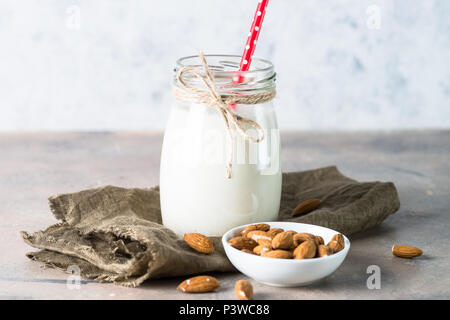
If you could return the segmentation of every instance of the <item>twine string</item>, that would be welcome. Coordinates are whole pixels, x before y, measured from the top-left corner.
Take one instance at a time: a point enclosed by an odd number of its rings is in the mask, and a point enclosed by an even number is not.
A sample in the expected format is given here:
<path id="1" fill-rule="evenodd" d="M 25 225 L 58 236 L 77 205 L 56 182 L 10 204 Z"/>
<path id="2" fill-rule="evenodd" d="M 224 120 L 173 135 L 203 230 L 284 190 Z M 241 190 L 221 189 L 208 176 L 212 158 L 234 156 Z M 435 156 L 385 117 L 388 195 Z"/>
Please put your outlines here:
<path id="1" fill-rule="evenodd" d="M 216 109 L 222 117 L 227 134 L 228 141 L 227 164 L 227 178 L 232 178 L 232 164 L 233 156 L 232 131 L 233 127 L 245 140 L 258 143 L 264 139 L 264 131 L 258 123 L 252 120 L 240 116 L 234 113 L 230 109 L 230 105 L 235 104 L 257 104 L 266 102 L 272 100 L 276 94 L 275 90 L 247 95 L 236 95 L 224 97 L 220 94 L 202 51 L 198 53 L 203 67 L 204 75 L 200 74 L 194 67 L 184 67 L 179 70 L 177 74 L 177 80 L 181 87 L 174 86 L 174 95 L 179 100 L 189 101 L 203 104 Z M 199 79 L 207 90 L 206 91 L 187 84 L 183 79 L 183 75 L 188 73 Z M 257 133 L 256 138 L 248 134 L 243 127 L 244 123 L 255 129 Z"/>

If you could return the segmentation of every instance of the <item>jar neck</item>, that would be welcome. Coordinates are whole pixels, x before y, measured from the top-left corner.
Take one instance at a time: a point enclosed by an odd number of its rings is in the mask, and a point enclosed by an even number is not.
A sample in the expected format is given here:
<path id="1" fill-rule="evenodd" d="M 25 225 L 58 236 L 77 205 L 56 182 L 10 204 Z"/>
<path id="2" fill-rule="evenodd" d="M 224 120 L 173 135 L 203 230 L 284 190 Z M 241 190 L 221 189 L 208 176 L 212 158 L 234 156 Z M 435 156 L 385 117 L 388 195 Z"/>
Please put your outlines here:
<path id="1" fill-rule="evenodd" d="M 256 58 L 252 59 L 252 68 L 248 71 L 239 71 L 240 56 L 235 55 L 205 55 L 205 57 L 219 93 L 225 96 L 239 94 L 241 95 L 268 92 L 275 90 L 275 86 L 276 75 L 273 64 L 269 61 Z M 178 59 L 174 71 L 174 85 L 179 86 L 177 78 L 177 73 L 182 69 L 186 67 L 192 68 L 200 75 L 205 76 L 205 75 L 199 56 L 190 56 Z M 199 79 L 190 73 L 185 73 L 182 78 L 184 82 L 190 86 L 200 90 L 206 90 L 204 83 Z"/>

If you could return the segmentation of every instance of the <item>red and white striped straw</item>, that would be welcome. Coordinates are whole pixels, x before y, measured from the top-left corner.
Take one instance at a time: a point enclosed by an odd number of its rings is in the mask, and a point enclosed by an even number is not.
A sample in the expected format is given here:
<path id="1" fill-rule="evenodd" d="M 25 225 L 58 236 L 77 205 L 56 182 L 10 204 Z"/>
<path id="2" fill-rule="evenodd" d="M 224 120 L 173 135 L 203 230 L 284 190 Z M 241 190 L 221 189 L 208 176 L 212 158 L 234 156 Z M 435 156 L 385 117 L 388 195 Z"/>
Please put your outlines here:
<path id="1" fill-rule="evenodd" d="M 258 3 L 254 17 L 248 36 L 243 54 L 241 58 L 240 65 L 240 71 L 249 71 L 250 66 L 260 32 L 268 3 L 269 0 L 258 0 Z M 234 80 L 235 83 L 239 83 L 242 82 L 243 78 L 240 74 Z"/>

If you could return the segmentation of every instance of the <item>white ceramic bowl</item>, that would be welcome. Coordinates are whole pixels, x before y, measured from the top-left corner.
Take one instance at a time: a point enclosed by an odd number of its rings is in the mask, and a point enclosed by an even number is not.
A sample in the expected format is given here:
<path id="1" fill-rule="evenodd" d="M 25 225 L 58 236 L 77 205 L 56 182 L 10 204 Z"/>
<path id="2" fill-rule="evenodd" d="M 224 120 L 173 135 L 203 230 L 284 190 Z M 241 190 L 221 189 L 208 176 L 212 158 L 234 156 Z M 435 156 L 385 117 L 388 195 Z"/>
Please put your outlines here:
<path id="1" fill-rule="evenodd" d="M 264 257 L 243 252 L 234 248 L 228 243 L 230 239 L 241 234 L 239 233 L 248 225 L 243 225 L 232 229 L 225 233 L 222 238 L 222 242 L 226 253 L 232 264 L 241 272 L 259 282 L 272 286 L 285 287 L 304 286 L 312 283 L 330 275 L 337 270 L 344 260 L 350 248 L 350 241 L 344 235 L 345 243 L 345 248 L 339 252 L 330 256 L 311 259 L 280 259 Z M 332 236 L 339 232 L 323 227 L 314 225 L 290 222 L 257 222 L 260 223 L 267 223 L 273 228 L 281 228 L 285 230 L 293 230 L 297 232 L 305 232 L 324 237 L 325 244 L 331 240 Z"/>

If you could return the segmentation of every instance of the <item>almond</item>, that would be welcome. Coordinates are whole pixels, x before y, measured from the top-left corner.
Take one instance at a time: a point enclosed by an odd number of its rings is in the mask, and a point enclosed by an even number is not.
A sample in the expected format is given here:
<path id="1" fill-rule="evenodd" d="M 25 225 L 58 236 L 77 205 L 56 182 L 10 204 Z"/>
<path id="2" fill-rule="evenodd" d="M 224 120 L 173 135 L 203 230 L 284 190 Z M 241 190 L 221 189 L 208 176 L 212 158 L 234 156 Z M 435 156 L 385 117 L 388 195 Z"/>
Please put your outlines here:
<path id="1" fill-rule="evenodd" d="M 345 246 L 345 240 L 342 234 L 335 234 L 332 238 L 331 240 L 333 240 L 337 241 L 342 248 L 346 247 Z"/>
<path id="2" fill-rule="evenodd" d="M 259 245 L 253 249 L 253 252 L 259 255 L 260 255 L 265 252 L 272 250 L 272 245 L 270 240 L 264 239 L 259 239 L 258 242 Z"/>
<path id="3" fill-rule="evenodd" d="M 422 255 L 422 250 L 416 247 L 411 246 L 407 245 L 393 245 L 392 250 L 393 255 L 403 258 L 412 258 L 417 257 Z"/>
<path id="4" fill-rule="evenodd" d="M 246 227 L 241 233 L 242 236 L 245 237 L 246 237 L 249 232 L 252 231 L 257 230 L 255 225 L 250 225 Z"/>
<path id="5" fill-rule="evenodd" d="M 320 236 L 315 236 L 315 240 L 314 238 L 316 245 L 316 246 L 323 245 L 324 245 L 324 239 Z"/>
<path id="6" fill-rule="evenodd" d="M 276 258 L 283 259 L 290 259 L 292 258 L 292 254 L 290 251 L 282 250 L 272 250 L 270 251 L 265 252 L 261 255 L 264 257 Z"/>
<path id="7" fill-rule="evenodd" d="M 260 245 L 256 246 L 253 250 L 253 253 L 257 255 L 263 255 L 264 253 L 272 250 L 271 247 L 267 247 Z"/>
<path id="8" fill-rule="evenodd" d="M 270 225 L 262 223 L 261 224 L 257 224 L 255 225 L 256 229 L 256 230 L 265 231 L 266 231 L 266 232 L 270 230 Z"/>
<path id="9" fill-rule="evenodd" d="M 269 231 L 270 227 L 270 225 L 266 224 L 253 224 L 255 225 L 250 225 L 245 228 L 241 233 L 241 235 L 245 237 L 251 231 L 259 230 L 260 231 Z"/>
<path id="10" fill-rule="evenodd" d="M 329 247 L 325 245 L 321 244 L 323 245 L 319 245 L 317 251 L 317 256 L 320 257 L 329 256 L 333 254 L 333 250 Z"/>
<path id="11" fill-rule="evenodd" d="M 235 285 L 235 293 L 238 299 L 241 300 L 251 300 L 253 297 L 253 288 L 250 282 L 246 280 L 238 280 Z"/>
<path id="12" fill-rule="evenodd" d="M 294 251 L 294 258 L 297 259 L 307 259 L 314 258 L 316 255 L 316 250 L 317 248 L 314 240 L 307 240 L 299 245 Z"/>
<path id="13" fill-rule="evenodd" d="M 244 248 L 245 249 L 241 249 L 241 251 L 246 253 L 255 254 L 253 251 L 249 250 Z"/>
<path id="14" fill-rule="evenodd" d="M 263 239 L 258 239 L 258 244 L 269 248 L 272 248 L 272 244 L 271 240 Z"/>
<path id="15" fill-rule="evenodd" d="M 321 205 L 322 201 L 319 199 L 311 199 L 302 202 L 299 204 L 297 206 L 292 212 L 292 216 L 297 216 L 306 214 L 316 209 Z"/>
<path id="16" fill-rule="evenodd" d="M 205 276 L 198 276 L 187 279 L 180 283 L 177 289 L 182 292 L 197 293 L 209 292 L 214 290 L 220 286 L 220 282 L 212 276 L 208 276 L 204 275 Z"/>
<path id="17" fill-rule="evenodd" d="M 282 232 L 278 234 L 272 239 L 272 247 L 275 249 L 290 249 L 294 244 L 292 233 L 286 232 Z"/>
<path id="18" fill-rule="evenodd" d="M 272 240 L 272 239 L 267 233 L 267 232 L 259 230 L 255 230 L 247 233 L 247 237 L 252 239 L 258 242 L 259 238 L 260 239 Z"/>
<path id="19" fill-rule="evenodd" d="M 197 233 L 188 233 L 184 235 L 183 239 L 190 247 L 199 252 L 207 254 L 211 254 L 214 250 L 214 246 L 212 240 L 207 237 L 201 234 Z"/>
<path id="20" fill-rule="evenodd" d="M 239 250 L 246 249 L 251 250 L 258 245 L 258 243 L 252 239 L 250 238 L 239 236 L 230 240 L 229 243 L 230 245 Z"/>
<path id="21" fill-rule="evenodd" d="M 333 250 L 334 253 L 336 253 L 340 251 L 344 248 L 339 242 L 335 240 L 331 240 L 327 245 L 329 247 Z"/>
<path id="22" fill-rule="evenodd" d="M 310 233 L 296 233 L 293 238 L 294 241 L 294 245 L 297 246 L 303 242 L 307 241 L 308 240 L 314 240 L 316 236 Z"/>
<path id="23" fill-rule="evenodd" d="M 277 234 L 282 232 L 285 231 L 281 228 L 274 228 L 267 231 L 267 232 L 269 236 L 273 239 Z"/>

